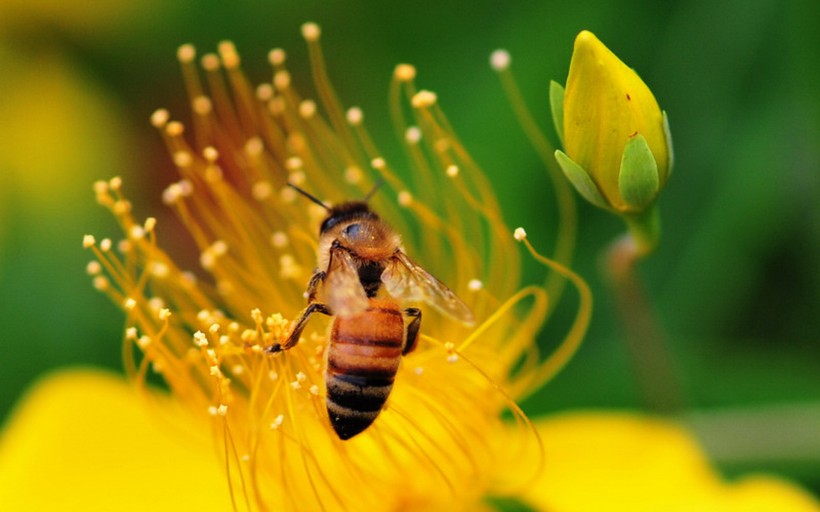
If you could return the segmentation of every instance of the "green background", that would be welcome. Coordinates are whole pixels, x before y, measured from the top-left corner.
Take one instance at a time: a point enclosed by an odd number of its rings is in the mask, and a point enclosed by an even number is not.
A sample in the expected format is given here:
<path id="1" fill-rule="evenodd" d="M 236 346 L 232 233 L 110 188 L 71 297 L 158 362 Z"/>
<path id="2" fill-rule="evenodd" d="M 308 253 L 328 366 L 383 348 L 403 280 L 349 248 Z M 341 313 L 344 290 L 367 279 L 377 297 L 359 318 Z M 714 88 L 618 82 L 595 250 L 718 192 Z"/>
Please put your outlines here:
<path id="1" fill-rule="evenodd" d="M 727 475 L 754 470 L 779 471 L 820 491 L 820 90 L 820 9 L 814 1 L 703 1 L 449 2 L 307 1 L 165 2 L 145 0 L 130 2 L 99 2 L 74 13 L 47 2 L 0 2 L 0 278 L 0 343 L 4 368 L 0 375 L 0 418 L 4 418 L 28 384 L 48 370 L 75 365 L 120 368 L 121 313 L 93 289 L 83 269 L 90 255 L 81 248 L 82 234 L 117 235 L 108 213 L 94 203 L 91 182 L 122 174 L 139 216 L 168 216 L 158 194 L 173 178 L 173 167 L 147 118 L 156 107 L 167 107 L 185 119 L 186 99 L 175 57 L 176 47 L 188 41 L 209 52 L 222 38 L 234 40 L 254 83 L 269 78 L 266 52 L 277 45 L 287 49 L 296 80 L 306 85 L 306 51 L 298 33 L 301 22 L 312 20 L 322 25 L 324 48 L 338 93 L 347 105 L 362 105 L 376 139 L 398 155 L 386 109 L 387 83 L 397 61 L 416 64 L 419 86 L 434 90 L 454 126 L 496 186 L 510 226 L 524 225 L 536 246 L 549 248 L 555 225 L 546 175 L 515 121 L 497 79 L 488 66 L 489 53 L 500 46 L 511 51 L 514 72 L 534 114 L 552 138 L 547 95 L 548 80 L 565 81 L 575 33 L 588 28 L 644 78 L 671 119 L 677 166 L 660 202 L 665 231 L 660 249 L 639 270 L 670 339 L 669 348 L 690 412 L 686 415 Z M 582 204 L 575 269 L 592 285 L 596 298 L 594 320 L 581 352 L 558 378 L 524 405 L 531 414 L 586 408 L 642 408 L 641 395 L 598 264 L 599 253 L 623 230 L 619 219 Z M 567 303 L 544 331 L 541 343 L 554 343 L 573 314 Z"/>

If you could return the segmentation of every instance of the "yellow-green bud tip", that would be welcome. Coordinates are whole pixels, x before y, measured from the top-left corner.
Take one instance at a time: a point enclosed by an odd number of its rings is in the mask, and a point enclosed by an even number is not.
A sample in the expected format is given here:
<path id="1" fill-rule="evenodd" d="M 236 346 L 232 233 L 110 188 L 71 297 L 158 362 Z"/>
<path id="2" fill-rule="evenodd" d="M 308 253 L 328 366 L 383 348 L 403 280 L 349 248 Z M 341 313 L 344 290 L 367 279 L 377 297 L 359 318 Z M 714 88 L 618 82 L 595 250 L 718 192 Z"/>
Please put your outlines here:
<path id="1" fill-rule="evenodd" d="M 582 169 L 594 185 L 607 208 L 620 213 L 638 213 L 650 205 L 667 180 L 671 166 L 671 144 L 665 126 L 665 117 L 652 93 L 639 76 L 613 53 L 590 31 L 581 31 L 576 38 L 565 91 L 562 99 L 557 84 L 551 92 L 551 101 L 558 104 L 563 98 L 563 105 L 553 105 L 553 112 L 560 110 L 563 114 L 561 135 L 564 143 L 565 162 L 570 161 L 575 163 L 573 184 L 579 183 L 577 168 Z M 622 164 L 630 165 L 634 158 L 623 158 L 627 143 L 640 134 L 656 166 L 644 165 L 644 159 L 637 159 L 644 166 L 630 174 L 629 179 L 621 179 Z M 658 175 L 654 178 L 645 174 L 649 168 Z M 658 183 L 655 190 L 645 184 L 651 181 Z M 582 194 L 589 199 L 589 186 Z M 623 190 L 624 184 L 631 186 Z"/>

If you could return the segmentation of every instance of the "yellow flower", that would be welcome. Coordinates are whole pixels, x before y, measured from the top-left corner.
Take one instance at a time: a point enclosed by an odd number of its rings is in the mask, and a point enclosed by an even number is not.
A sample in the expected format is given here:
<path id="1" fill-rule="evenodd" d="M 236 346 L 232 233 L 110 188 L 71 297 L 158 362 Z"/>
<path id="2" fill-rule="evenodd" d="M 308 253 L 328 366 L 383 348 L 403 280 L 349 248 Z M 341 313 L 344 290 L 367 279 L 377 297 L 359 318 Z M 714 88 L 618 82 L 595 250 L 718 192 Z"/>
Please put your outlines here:
<path id="1" fill-rule="evenodd" d="M 552 83 L 551 98 L 555 123 L 564 145 L 564 151 L 556 150 L 556 158 L 567 176 L 582 196 L 599 207 L 610 209 L 618 213 L 637 214 L 649 208 L 668 179 L 672 166 L 672 149 L 666 116 L 660 109 L 651 91 L 635 72 L 620 60 L 590 32 L 582 31 L 576 38 L 565 92 L 556 83 Z"/>
<path id="2" fill-rule="evenodd" d="M 87 267 L 95 285 L 127 312 L 124 351 L 127 371 L 142 385 L 155 372 L 203 430 L 213 430 L 228 483 L 227 490 L 235 507 L 268 510 L 435 510 L 463 502 L 466 508 L 486 494 L 508 494 L 523 487 L 534 471 L 498 473 L 494 469 L 521 458 L 540 459 L 538 437 L 513 401 L 539 386 L 567 361 L 583 336 L 589 317 L 588 290 L 577 321 L 562 349 L 549 359 L 540 356 L 533 339 L 547 312 L 546 294 L 542 286 L 520 287 L 520 250 L 502 218 L 493 190 L 451 129 L 432 92 L 415 89 L 413 66 L 400 64 L 394 73 L 390 94 L 395 123 L 412 164 L 409 188 L 368 135 L 360 108 L 342 110 L 325 72 L 317 25 L 310 23 L 302 27 L 310 51 L 318 102 L 301 95 L 293 85 L 283 49 L 271 50 L 272 81 L 252 88 L 240 69 L 240 59 L 231 42 L 220 43 L 217 54 L 202 55 L 203 82 L 192 45 L 181 46 L 178 53 L 194 113 L 190 132 L 166 110 L 157 110 L 150 120 L 163 136 L 180 176 L 162 194 L 195 242 L 205 277 L 179 267 L 156 241 L 170 235 L 155 218 L 136 219 L 120 178 L 94 184 L 97 200 L 114 214 L 126 235 L 123 240 L 84 238 L 97 259 Z M 327 318 L 312 318 L 295 348 L 272 355 L 264 350 L 286 339 L 305 304 L 305 288 L 316 264 L 317 234 L 326 209 L 307 200 L 286 184 L 295 184 L 328 204 L 363 198 L 381 179 L 385 182 L 368 204 L 403 235 L 404 251 L 452 289 L 470 308 L 478 323 L 469 327 L 419 303 L 424 312 L 418 349 L 403 358 L 389 402 L 372 426 L 346 442 L 332 431 L 325 403 L 324 360 L 328 349 Z M 501 416 L 511 410 L 517 436 L 507 436 L 510 426 Z M 583 286 L 578 278 L 559 265 L 546 263 Z"/>
<path id="3" fill-rule="evenodd" d="M 11 417 L 0 441 L 0 506 L 5 510 L 190 510 L 221 511 L 231 508 L 224 482 L 223 469 L 214 461 L 212 444 L 198 419 L 167 397 L 150 393 L 152 408 L 135 399 L 133 389 L 117 376 L 85 370 L 53 375 L 38 383 Z M 818 512 L 818 502 L 800 488 L 774 477 L 757 475 L 726 483 L 713 472 L 692 436 L 677 423 L 634 414 L 598 411 L 569 413 L 536 420 L 535 425 L 542 438 L 547 459 L 534 482 L 518 499 L 534 510 L 557 512 L 593 512 L 603 510 L 697 512 Z M 500 465 L 491 469 L 495 472 L 532 471 L 538 458 L 524 456 L 513 465 Z M 473 501 L 450 505 L 448 509 L 493 510 L 473 495 Z M 367 492 L 372 483 L 362 482 L 355 492 Z M 316 508 L 300 502 L 300 508 L 310 510 Z M 408 475 L 410 481 L 422 475 Z M 417 509 L 430 510 L 417 503 Z"/>

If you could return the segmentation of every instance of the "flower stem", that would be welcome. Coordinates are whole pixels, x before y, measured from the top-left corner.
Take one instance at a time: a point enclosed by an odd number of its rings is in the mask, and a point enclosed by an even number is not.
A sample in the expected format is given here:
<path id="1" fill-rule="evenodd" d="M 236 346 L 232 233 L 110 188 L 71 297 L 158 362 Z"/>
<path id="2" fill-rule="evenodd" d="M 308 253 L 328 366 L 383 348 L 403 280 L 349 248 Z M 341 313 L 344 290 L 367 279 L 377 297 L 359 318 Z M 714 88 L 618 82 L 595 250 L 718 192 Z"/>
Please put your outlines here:
<path id="1" fill-rule="evenodd" d="M 673 366 L 671 357 L 668 351 L 668 340 L 636 271 L 637 263 L 651 253 L 658 245 L 660 230 L 660 220 L 657 209 L 653 207 L 647 213 L 636 216 L 624 216 L 628 230 L 626 234 L 616 239 L 605 252 L 604 271 L 609 280 L 624 333 L 624 339 L 632 360 L 644 401 L 649 408 L 658 412 L 671 413 L 680 411 L 684 403 L 679 381 Z"/>

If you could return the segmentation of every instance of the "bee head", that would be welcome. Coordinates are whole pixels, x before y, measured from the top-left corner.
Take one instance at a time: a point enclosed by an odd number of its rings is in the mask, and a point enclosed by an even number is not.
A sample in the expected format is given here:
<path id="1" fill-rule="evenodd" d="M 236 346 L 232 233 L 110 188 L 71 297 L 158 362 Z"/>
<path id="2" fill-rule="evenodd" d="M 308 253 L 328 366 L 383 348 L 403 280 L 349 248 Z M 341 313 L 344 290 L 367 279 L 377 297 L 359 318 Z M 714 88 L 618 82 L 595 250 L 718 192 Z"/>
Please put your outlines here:
<path id="1" fill-rule="evenodd" d="M 322 223 L 320 229 L 320 235 L 324 234 L 336 226 L 346 222 L 347 225 L 342 228 L 342 232 L 352 238 L 356 237 L 362 226 L 361 222 L 378 221 L 379 217 L 373 212 L 365 202 L 353 201 L 340 204 L 331 208 L 329 214 Z"/>

